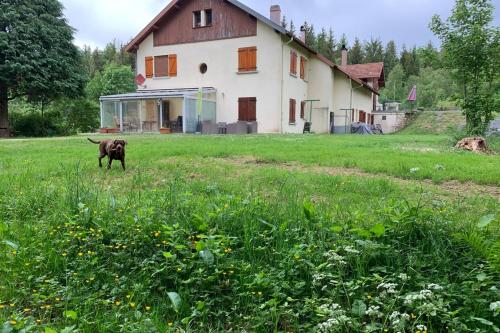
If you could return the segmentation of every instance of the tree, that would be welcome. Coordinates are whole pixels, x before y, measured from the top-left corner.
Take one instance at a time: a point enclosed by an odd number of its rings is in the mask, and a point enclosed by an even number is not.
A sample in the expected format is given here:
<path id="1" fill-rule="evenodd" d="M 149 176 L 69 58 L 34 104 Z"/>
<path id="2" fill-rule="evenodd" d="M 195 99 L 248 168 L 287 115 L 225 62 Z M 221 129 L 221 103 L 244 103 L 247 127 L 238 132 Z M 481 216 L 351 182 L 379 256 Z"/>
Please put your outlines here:
<path id="1" fill-rule="evenodd" d="M 288 25 L 287 20 L 285 15 L 283 15 L 281 23 L 281 26 L 286 29 L 287 29 Z"/>
<path id="2" fill-rule="evenodd" d="M 403 67 L 405 73 L 407 78 L 413 75 L 418 76 L 419 74 L 420 67 L 417 54 L 416 47 L 414 47 L 411 51 L 407 50 L 405 45 L 403 45 L 403 50 L 402 50 L 400 62 Z"/>
<path id="3" fill-rule="evenodd" d="M 292 19 L 290 22 L 290 26 L 289 31 L 292 35 L 295 35 L 296 33 L 296 28 L 294 23 Z"/>
<path id="4" fill-rule="evenodd" d="M 17 97 L 26 96 L 28 101 L 41 103 L 42 107 L 59 96 L 78 96 L 83 92 L 84 76 L 81 70 L 81 61 L 79 51 L 72 43 L 74 30 L 67 23 L 64 17 L 62 4 L 56 0 L 1 0 L 0 5 L 0 136 L 9 136 L 8 101 Z"/>
<path id="5" fill-rule="evenodd" d="M 421 47 L 417 49 L 417 54 L 421 67 L 431 67 L 435 69 L 437 69 L 441 67 L 440 62 L 440 56 L 438 50 L 433 46 L 432 42 L 429 42 L 426 47 Z"/>
<path id="6" fill-rule="evenodd" d="M 365 63 L 382 62 L 383 60 L 383 46 L 382 42 L 378 39 L 371 38 L 370 41 L 365 43 L 364 48 L 365 56 L 364 61 Z"/>
<path id="7" fill-rule="evenodd" d="M 93 79 L 88 84 L 86 89 L 88 97 L 92 100 L 97 101 L 100 96 L 126 93 L 135 91 L 134 74 L 129 66 L 121 65 L 114 63 L 109 63 L 102 72 L 97 72 Z"/>
<path id="8" fill-rule="evenodd" d="M 392 70 L 389 74 L 386 81 L 385 87 L 381 92 L 380 100 L 384 102 L 389 101 L 403 102 L 407 97 L 405 73 L 401 64 L 396 64 Z"/>
<path id="9" fill-rule="evenodd" d="M 462 105 L 466 118 L 466 129 L 469 134 L 483 134 L 493 117 L 493 111 L 500 106 L 496 103 L 494 86 L 500 72 L 500 28 L 492 25 L 494 8 L 490 0 L 456 0 L 455 6 L 450 17 L 446 21 L 442 21 L 440 17 L 435 14 L 430 25 L 431 30 L 437 35 L 443 45 L 445 66 L 452 70 L 454 77 L 463 88 L 463 100 Z"/>
<path id="10" fill-rule="evenodd" d="M 349 64 L 362 64 L 365 57 L 363 47 L 359 39 L 356 37 L 353 45 L 349 52 L 348 61 Z"/>
<path id="11" fill-rule="evenodd" d="M 389 41 L 386 46 L 384 54 L 384 72 L 386 73 L 390 73 L 395 66 L 399 61 L 398 57 L 397 56 L 397 52 L 396 45 L 394 41 Z"/>
<path id="12" fill-rule="evenodd" d="M 341 56 L 343 47 L 348 48 L 349 48 L 349 45 L 347 37 L 345 34 L 342 34 L 341 38 L 337 44 L 336 55 L 335 63 L 340 63 L 341 61 Z"/>
<path id="13" fill-rule="evenodd" d="M 327 40 L 327 33 L 325 28 L 322 28 L 321 32 L 318 35 L 316 41 L 316 48 L 319 53 L 325 55 L 327 52 L 328 47 Z"/>
<path id="14" fill-rule="evenodd" d="M 308 25 L 308 23 L 306 22 L 304 23 L 304 27 L 306 30 L 306 44 L 313 49 L 316 49 L 317 47 L 317 40 L 314 28 L 314 25 Z"/>
<path id="15" fill-rule="evenodd" d="M 334 57 L 336 43 L 333 30 L 334 29 L 330 28 L 328 33 L 327 42 L 327 50 L 325 54 L 324 54 L 327 58 L 333 62 L 335 62 L 335 55 Z"/>

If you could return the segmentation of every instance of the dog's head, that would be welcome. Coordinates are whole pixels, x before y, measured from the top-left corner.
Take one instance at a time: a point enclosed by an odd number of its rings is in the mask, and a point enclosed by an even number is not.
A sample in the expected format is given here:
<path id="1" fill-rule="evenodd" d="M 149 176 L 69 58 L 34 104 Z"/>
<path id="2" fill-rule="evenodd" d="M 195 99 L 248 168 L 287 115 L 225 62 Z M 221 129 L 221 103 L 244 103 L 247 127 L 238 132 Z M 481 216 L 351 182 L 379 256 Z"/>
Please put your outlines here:
<path id="1" fill-rule="evenodd" d="M 114 140 L 113 145 L 113 150 L 117 152 L 118 154 L 122 154 L 124 152 L 125 146 L 126 144 L 127 146 L 127 141 L 119 139 L 120 140 Z"/>

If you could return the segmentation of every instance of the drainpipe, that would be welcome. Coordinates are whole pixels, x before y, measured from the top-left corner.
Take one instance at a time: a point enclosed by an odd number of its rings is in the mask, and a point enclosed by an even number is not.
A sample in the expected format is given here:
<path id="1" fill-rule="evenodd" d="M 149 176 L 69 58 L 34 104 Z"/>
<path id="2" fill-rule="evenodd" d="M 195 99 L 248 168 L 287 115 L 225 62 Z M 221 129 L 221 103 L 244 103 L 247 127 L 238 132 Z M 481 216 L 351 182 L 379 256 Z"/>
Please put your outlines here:
<path id="1" fill-rule="evenodd" d="M 105 127 L 103 125 L 103 103 L 104 102 L 100 101 L 100 128 L 101 128 Z"/>
<path id="2" fill-rule="evenodd" d="M 281 75 L 281 89 L 280 108 L 281 112 L 280 117 L 280 134 L 283 134 L 283 105 L 284 85 L 284 46 L 287 45 L 287 46 L 291 44 L 292 43 L 294 39 L 293 35 L 292 35 L 290 40 L 286 43 L 282 43 L 282 55 L 281 60 L 282 58 Z"/>

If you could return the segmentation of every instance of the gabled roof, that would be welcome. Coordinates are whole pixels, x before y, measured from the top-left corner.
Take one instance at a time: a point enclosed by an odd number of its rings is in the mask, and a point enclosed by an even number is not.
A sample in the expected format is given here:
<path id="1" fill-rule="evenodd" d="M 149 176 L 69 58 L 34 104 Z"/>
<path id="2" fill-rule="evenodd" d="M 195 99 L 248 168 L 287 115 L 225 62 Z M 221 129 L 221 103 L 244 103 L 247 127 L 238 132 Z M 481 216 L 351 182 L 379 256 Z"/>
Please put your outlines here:
<path id="1" fill-rule="evenodd" d="M 374 93 L 379 94 L 376 90 L 343 68 L 339 67 L 295 36 L 280 25 L 240 2 L 236 0 L 224 0 L 239 8 L 276 31 L 289 38 L 312 54 L 317 56 L 318 59 L 331 67 L 331 68 L 338 69 L 351 79 L 360 84 Z M 134 52 L 137 48 L 139 44 L 158 28 L 157 24 L 168 14 L 174 10 L 179 8 L 181 2 L 186 0 L 172 0 L 138 35 L 125 47 L 125 51 L 130 52 Z"/>
<path id="2" fill-rule="evenodd" d="M 384 64 L 383 62 L 378 62 L 376 63 L 358 64 L 343 66 L 341 66 L 345 71 L 356 77 L 360 79 L 375 78 L 381 78 L 383 72 Z"/>

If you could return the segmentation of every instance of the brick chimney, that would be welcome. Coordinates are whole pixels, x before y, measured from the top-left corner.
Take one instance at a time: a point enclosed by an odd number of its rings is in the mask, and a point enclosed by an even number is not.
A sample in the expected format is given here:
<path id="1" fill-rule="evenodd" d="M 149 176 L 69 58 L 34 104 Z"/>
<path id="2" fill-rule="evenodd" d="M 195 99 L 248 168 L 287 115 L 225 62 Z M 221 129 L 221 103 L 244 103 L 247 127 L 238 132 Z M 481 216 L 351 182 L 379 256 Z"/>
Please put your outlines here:
<path id="1" fill-rule="evenodd" d="M 345 45 L 342 45 L 341 54 L 341 66 L 346 66 L 348 61 L 348 51 Z"/>
<path id="2" fill-rule="evenodd" d="M 300 29 L 300 40 L 304 43 L 306 43 L 306 34 L 307 30 L 305 26 L 301 26 Z"/>
<path id="3" fill-rule="evenodd" d="M 270 9 L 270 17 L 271 21 L 272 21 L 278 25 L 281 25 L 281 9 L 279 5 L 272 5 Z"/>

